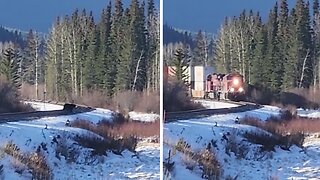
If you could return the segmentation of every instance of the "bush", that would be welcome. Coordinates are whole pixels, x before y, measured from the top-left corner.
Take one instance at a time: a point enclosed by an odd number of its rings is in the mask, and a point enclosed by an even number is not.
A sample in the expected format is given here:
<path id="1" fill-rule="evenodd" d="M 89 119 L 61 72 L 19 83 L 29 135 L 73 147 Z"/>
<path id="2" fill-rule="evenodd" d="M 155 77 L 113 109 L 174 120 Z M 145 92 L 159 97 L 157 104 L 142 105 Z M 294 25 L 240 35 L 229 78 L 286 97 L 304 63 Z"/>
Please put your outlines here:
<path id="1" fill-rule="evenodd" d="M 231 132 L 229 137 L 228 138 L 225 149 L 226 153 L 226 154 L 230 155 L 230 152 L 233 152 L 238 159 L 240 159 L 245 158 L 249 151 L 249 149 L 248 145 L 243 143 L 242 140 L 240 143 L 237 139 L 238 136 L 236 131 L 235 130 Z"/>
<path id="2" fill-rule="evenodd" d="M 152 137 L 155 136 L 159 137 L 160 135 L 160 121 L 150 122 L 141 122 L 137 121 L 120 123 L 113 124 L 106 121 L 103 122 L 96 125 L 92 124 L 90 121 L 82 120 L 76 120 L 70 123 L 71 126 L 74 127 L 85 129 L 93 132 L 103 137 L 108 138 L 108 137 L 125 138 L 133 136 L 140 138 Z"/>
<path id="3" fill-rule="evenodd" d="M 208 149 L 204 149 L 198 152 L 194 152 L 191 150 L 191 146 L 185 141 L 181 138 L 177 143 L 175 146 L 175 149 L 181 152 L 186 156 L 190 158 L 201 166 L 203 171 L 202 178 L 213 179 L 219 179 L 219 178 L 221 174 L 221 166 L 215 155 L 212 151 Z"/>
<path id="4" fill-rule="evenodd" d="M 93 149 L 92 154 L 92 156 L 99 155 L 97 156 L 107 155 L 106 153 L 107 151 L 111 151 L 116 154 L 121 155 L 122 152 L 127 149 L 128 150 L 134 153 L 138 142 L 136 137 L 121 138 L 117 139 L 112 137 L 106 137 L 102 139 L 101 138 L 90 135 L 86 134 L 88 135 L 77 135 L 74 139 L 78 144 L 84 147 Z"/>
<path id="5" fill-rule="evenodd" d="M 106 152 L 106 151 L 111 148 L 108 147 L 109 143 L 105 140 L 97 137 L 92 136 L 94 135 L 90 135 L 86 134 L 88 135 L 77 135 L 74 139 L 78 144 L 84 147 L 88 148 L 93 149 L 92 153 L 93 157 L 95 155 L 99 155 L 99 156 L 103 155 L 107 155 Z"/>
<path id="6" fill-rule="evenodd" d="M 251 142 L 255 144 L 259 144 L 262 145 L 261 150 L 262 151 L 275 151 L 275 147 L 278 146 L 283 149 L 285 150 L 289 150 L 292 145 L 295 145 L 301 148 L 303 148 L 304 136 L 302 133 L 299 133 L 281 136 L 279 135 L 270 135 L 263 133 L 246 132 L 244 135 L 244 137 L 248 139 Z"/>
<path id="7" fill-rule="evenodd" d="M 127 149 L 132 152 L 136 152 L 135 151 L 139 138 L 150 137 L 156 136 L 159 137 L 160 125 L 158 121 L 152 123 L 134 122 L 126 122 L 121 124 L 101 123 L 94 125 L 88 121 L 82 120 L 74 120 L 70 125 L 74 127 L 85 129 L 101 136 L 103 139 L 95 137 L 91 135 L 83 136 L 76 136 L 75 141 L 77 141 L 80 145 L 85 147 L 94 149 L 93 154 L 104 155 L 106 150 L 110 150 L 117 154 L 121 154 L 121 152 Z"/>
<path id="8" fill-rule="evenodd" d="M 212 180 L 219 179 L 221 174 L 221 168 L 220 164 L 214 154 L 210 151 L 205 149 L 205 150 L 200 151 L 197 155 L 199 164 L 202 166 L 203 171 L 202 178 L 206 178 L 210 180 Z"/>
<path id="9" fill-rule="evenodd" d="M 160 92 L 156 91 L 157 92 L 153 92 L 147 93 L 149 92 L 144 92 L 142 93 L 139 101 L 137 105 L 134 109 L 136 111 L 140 112 L 155 113 L 159 114 L 160 112 Z"/>
<path id="10" fill-rule="evenodd" d="M 293 144 L 301 148 L 303 147 L 304 137 L 304 133 L 307 132 L 302 130 L 303 126 L 300 126 L 300 122 L 298 125 L 296 120 L 278 120 L 280 119 L 274 120 L 268 120 L 265 122 L 261 122 L 263 121 L 253 118 L 247 117 L 240 121 L 240 123 L 257 127 L 271 133 L 271 135 L 264 133 L 260 133 L 246 132 L 244 135 L 250 142 L 263 145 L 262 150 L 265 151 L 274 151 L 275 146 L 279 146 L 284 149 L 288 150 Z M 308 120 L 304 121 L 307 122 Z"/>
<path id="11" fill-rule="evenodd" d="M 200 109 L 204 108 L 200 103 L 196 103 L 192 101 L 191 102 L 191 97 L 189 95 L 188 91 L 187 86 L 181 83 L 175 82 L 167 82 L 169 83 L 165 83 L 163 89 L 164 89 L 163 96 L 163 100 L 164 108 L 167 112 L 182 111 L 187 110 Z"/>
<path id="12" fill-rule="evenodd" d="M 50 168 L 45 159 L 44 156 L 38 153 L 31 153 L 31 154 L 27 156 L 27 158 L 26 163 L 28 167 L 32 170 L 32 179 L 40 179 L 47 180 L 52 179 L 52 174 Z"/>
<path id="13" fill-rule="evenodd" d="M 17 145 L 12 142 L 10 142 L 6 144 L 3 151 L 10 155 L 16 160 L 27 166 L 31 171 L 32 175 L 32 179 L 42 179 L 47 180 L 52 179 L 52 173 L 49 166 L 46 161 L 44 156 L 41 153 L 37 152 L 29 154 L 24 153 L 20 153 L 20 150 Z"/>
<path id="14" fill-rule="evenodd" d="M 58 141 L 56 141 L 57 143 L 55 151 L 55 156 L 60 160 L 62 155 L 65 159 L 67 163 L 75 163 L 77 160 L 80 154 L 80 151 L 78 149 L 70 147 L 67 143 L 66 137 L 64 137 Z"/>
<path id="15" fill-rule="evenodd" d="M 1 81 L 1 78 L 0 81 L 0 113 L 18 112 L 22 112 L 33 111 L 35 110 L 29 105 L 24 104 L 20 99 L 19 93 L 15 87 L 9 83 L 5 81 Z"/>

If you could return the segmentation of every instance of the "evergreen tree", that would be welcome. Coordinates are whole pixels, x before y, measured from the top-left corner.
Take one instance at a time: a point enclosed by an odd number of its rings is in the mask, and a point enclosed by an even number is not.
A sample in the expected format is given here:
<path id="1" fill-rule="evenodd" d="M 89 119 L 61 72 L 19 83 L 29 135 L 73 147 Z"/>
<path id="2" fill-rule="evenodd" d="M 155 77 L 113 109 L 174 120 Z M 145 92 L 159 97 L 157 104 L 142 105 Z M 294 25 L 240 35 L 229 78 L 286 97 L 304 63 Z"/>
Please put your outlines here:
<path id="1" fill-rule="evenodd" d="M 259 17 L 258 24 L 257 29 L 258 27 L 258 31 L 255 38 L 256 38 L 257 43 L 254 52 L 254 56 L 253 56 L 251 72 L 252 72 L 251 81 L 252 84 L 260 87 L 263 86 L 268 74 L 267 73 L 266 69 L 261 65 L 264 64 L 266 60 L 267 44 L 267 34 L 265 28 L 266 27 L 262 24 L 261 17 Z"/>
<path id="2" fill-rule="evenodd" d="M 269 17 L 269 21 L 267 25 L 268 33 L 268 50 L 265 63 L 264 64 L 264 68 L 266 68 L 266 74 L 268 74 L 266 83 L 267 87 L 269 87 L 273 90 L 277 92 L 280 92 L 281 82 L 282 84 L 282 79 L 281 79 L 283 74 L 282 69 L 283 71 L 283 62 L 279 59 L 280 55 L 279 48 L 278 29 L 278 7 L 277 3 L 276 3 L 273 10 L 270 12 Z"/>
<path id="3" fill-rule="evenodd" d="M 204 35 L 200 29 L 196 37 L 196 46 L 194 50 L 193 66 L 194 65 L 200 65 L 205 66 L 207 63 L 207 46 L 206 39 Z"/>
<path id="4" fill-rule="evenodd" d="M 21 85 L 21 66 L 20 68 L 21 62 L 21 56 L 19 50 L 11 46 L 4 51 L 2 61 L 1 59 L 0 70 L 1 74 L 5 76 L 9 82 L 13 85 L 18 89 L 20 89 Z"/>
<path id="5" fill-rule="evenodd" d="M 187 72 L 189 65 L 190 61 L 188 59 L 186 55 L 183 51 L 184 50 L 180 48 L 178 49 L 177 49 L 174 55 L 175 55 L 175 59 L 173 61 L 173 65 L 175 69 L 173 69 L 173 72 L 175 76 L 177 81 L 182 83 L 186 83 L 188 78 Z"/>

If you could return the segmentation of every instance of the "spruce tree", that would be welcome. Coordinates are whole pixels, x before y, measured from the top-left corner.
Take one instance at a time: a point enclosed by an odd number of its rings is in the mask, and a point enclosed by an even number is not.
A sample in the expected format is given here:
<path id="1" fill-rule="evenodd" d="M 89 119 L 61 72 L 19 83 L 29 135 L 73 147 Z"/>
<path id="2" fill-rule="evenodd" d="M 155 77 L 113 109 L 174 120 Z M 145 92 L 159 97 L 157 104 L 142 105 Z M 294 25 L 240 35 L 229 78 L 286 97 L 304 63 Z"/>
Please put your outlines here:
<path id="1" fill-rule="evenodd" d="M 186 83 L 188 78 L 187 71 L 189 67 L 189 62 L 187 57 L 182 48 L 178 48 L 180 49 L 177 49 L 174 55 L 175 57 L 173 61 L 173 63 L 174 69 L 172 69 L 173 73 L 174 74 L 177 81 L 178 82 L 182 83 Z"/>
<path id="2" fill-rule="evenodd" d="M 203 66 L 206 65 L 207 61 L 207 54 L 206 49 L 207 51 L 206 39 L 204 35 L 200 29 L 196 37 L 196 46 L 194 50 L 193 66 L 194 65 L 199 65 Z"/>
<path id="3" fill-rule="evenodd" d="M 20 65 L 22 57 L 21 56 L 19 50 L 14 47 L 10 46 L 4 51 L 2 61 L 1 59 L 0 70 L 1 74 L 5 76 L 8 82 L 9 82 L 13 85 L 18 89 L 22 88 L 21 87 L 21 69 Z"/>

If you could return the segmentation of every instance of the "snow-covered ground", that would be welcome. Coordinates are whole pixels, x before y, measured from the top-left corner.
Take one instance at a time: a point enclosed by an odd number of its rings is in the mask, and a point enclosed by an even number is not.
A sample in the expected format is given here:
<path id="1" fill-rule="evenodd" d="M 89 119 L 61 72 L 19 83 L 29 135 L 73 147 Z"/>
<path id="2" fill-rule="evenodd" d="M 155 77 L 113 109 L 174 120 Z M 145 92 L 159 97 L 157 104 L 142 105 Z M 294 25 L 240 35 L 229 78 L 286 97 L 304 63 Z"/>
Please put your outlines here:
<path id="1" fill-rule="evenodd" d="M 302 117 L 315 118 L 320 118 L 320 110 L 310 110 L 306 109 L 308 110 L 302 109 L 297 109 L 297 114 Z"/>
<path id="2" fill-rule="evenodd" d="M 234 120 L 237 117 L 251 116 L 259 118 L 263 120 L 267 119 L 270 115 L 278 115 L 280 109 L 272 106 L 265 106 L 263 108 L 247 112 L 222 115 L 216 115 L 201 119 L 182 120 L 170 123 L 164 125 L 164 153 L 164 159 L 168 156 L 168 152 L 178 141 L 181 138 L 191 145 L 191 149 L 195 152 L 206 148 L 209 142 L 216 141 L 216 147 L 214 147 L 215 154 L 222 166 L 223 173 L 221 179 L 234 178 L 238 180 L 257 179 L 291 179 L 295 180 L 302 179 L 320 179 L 320 141 L 319 136 L 311 135 L 305 139 L 304 145 L 305 149 L 303 150 L 293 145 L 288 152 L 277 147 L 276 152 L 263 153 L 259 153 L 259 145 L 249 143 L 240 135 L 246 131 L 255 131 L 258 129 L 251 126 L 236 124 Z M 198 167 L 191 171 L 186 168 L 186 163 L 189 163 L 185 155 L 177 152 L 173 159 L 175 163 L 175 169 L 173 173 L 174 179 L 190 179 L 194 180 L 201 179 L 201 171 Z M 243 145 L 248 147 L 245 158 L 237 158 L 232 151 L 229 156 L 226 152 L 226 141 L 223 137 L 229 138 L 234 134 L 239 146 Z"/>
<path id="3" fill-rule="evenodd" d="M 240 106 L 235 104 L 229 103 L 216 101 L 204 100 L 194 100 L 194 101 L 202 104 L 205 108 L 210 109 L 215 109 L 228 108 Z"/>
<path id="4" fill-rule="evenodd" d="M 78 119 L 90 120 L 93 124 L 103 120 L 112 120 L 112 111 L 104 109 L 97 109 L 93 111 L 66 116 L 43 118 L 32 121 L 22 121 L 0 124 L 0 147 L 11 141 L 17 145 L 20 149 L 21 153 L 28 153 L 35 152 L 41 143 L 46 145 L 46 150 L 41 150 L 48 162 L 53 174 L 54 179 L 131 179 L 160 179 L 160 145 L 156 143 L 150 143 L 146 140 L 139 143 L 135 153 L 125 150 L 121 156 L 108 151 L 107 156 L 91 156 L 91 149 L 85 148 L 77 144 L 72 138 L 78 135 L 91 133 L 86 130 L 64 126 L 67 120 L 71 121 Z M 15 172 L 18 161 L 0 150 L 0 164 L 4 165 L 3 175 L 4 179 L 31 179 L 31 175 L 27 170 L 20 174 Z M 64 156 L 60 155 L 60 159 L 56 157 L 57 145 L 63 145 L 73 150 L 74 158 L 74 162 L 69 162 Z M 61 109 L 61 107 L 50 104 L 32 103 L 35 107 L 39 107 L 42 110 L 52 110 Z"/>
<path id="5" fill-rule="evenodd" d="M 149 122 L 153 122 L 157 120 L 160 120 L 160 115 L 158 114 L 152 114 L 137 112 L 131 111 L 133 112 L 129 112 L 129 116 L 131 120 L 138 121 Z"/>
<path id="6" fill-rule="evenodd" d="M 39 111 L 43 111 L 58 110 L 62 110 L 63 108 L 63 106 L 61 105 L 47 103 L 37 102 L 26 101 L 23 103 L 28 104 L 30 104 L 35 110 Z"/>

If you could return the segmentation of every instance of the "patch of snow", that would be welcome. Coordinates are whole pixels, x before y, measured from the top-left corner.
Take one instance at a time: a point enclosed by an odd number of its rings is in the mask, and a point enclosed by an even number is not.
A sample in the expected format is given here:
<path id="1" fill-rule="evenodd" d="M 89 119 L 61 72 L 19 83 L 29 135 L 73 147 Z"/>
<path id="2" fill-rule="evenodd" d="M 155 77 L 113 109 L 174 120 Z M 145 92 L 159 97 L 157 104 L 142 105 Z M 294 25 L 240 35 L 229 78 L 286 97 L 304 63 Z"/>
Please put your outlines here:
<path id="1" fill-rule="evenodd" d="M 26 101 L 23 103 L 31 105 L 35 110 L 40 111 L 45 111 L 58 110 L 62 110 L 63 108 L 63 106 L 61 105 L 53 104 L 49 103 L 37 102 L 30 101 Z"/>
<path id="2" fill-rule="evenodd" d="M 193 101 L 201 104 L 206 108 L 209 109 L 218 109 L 225 108 L 238 107 L 239 105 L 231 103 L 217 101 L 203 100 L 195 100 Z"/>
<path id="3" fill-rule="evenodd" d="M 153 114 L 145 113 L 137 112 L 131 111 L 133 112 L 129 112 L 129 116 L 131 120 L 137 121 L 148 122 L 153 122 L 160 119 L 160 115 L 158 114 Z"/>
<path id="4" fill-rule="evenodd" d="M 299 108 L 298 110 L 297 108 L 297 114 L 302 117 L 313 118 L 320 118 L 320 110 L 308 110 L 307 108 L 307 110 Z"/>

